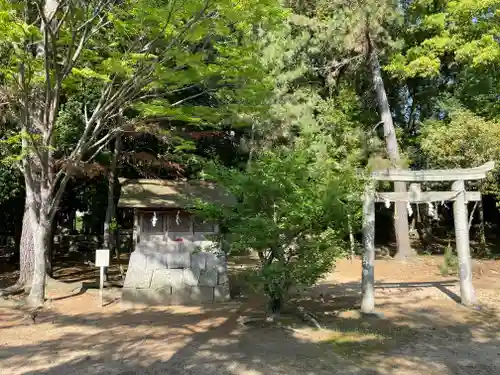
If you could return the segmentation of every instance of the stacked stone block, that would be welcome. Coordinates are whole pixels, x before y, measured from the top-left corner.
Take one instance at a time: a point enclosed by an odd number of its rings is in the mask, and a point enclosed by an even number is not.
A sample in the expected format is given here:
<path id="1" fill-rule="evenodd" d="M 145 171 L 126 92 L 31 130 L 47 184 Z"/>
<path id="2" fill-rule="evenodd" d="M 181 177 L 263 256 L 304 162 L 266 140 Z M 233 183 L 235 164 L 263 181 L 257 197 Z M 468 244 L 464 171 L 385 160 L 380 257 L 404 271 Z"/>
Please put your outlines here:
<path id="1" fill-rule="evenodd" d="M 128 302 L 152 305 L 153 304 L 167 305 L 172 304 L 199 304 L 225 301 L 229 300 L 229 283 L 225 256 L 221 253 L 197 251 L 189 251 L 179 244 L 161 244 L 148 241 L 137 248 L 131 255 L 124 285 L 122 300 Z"/>

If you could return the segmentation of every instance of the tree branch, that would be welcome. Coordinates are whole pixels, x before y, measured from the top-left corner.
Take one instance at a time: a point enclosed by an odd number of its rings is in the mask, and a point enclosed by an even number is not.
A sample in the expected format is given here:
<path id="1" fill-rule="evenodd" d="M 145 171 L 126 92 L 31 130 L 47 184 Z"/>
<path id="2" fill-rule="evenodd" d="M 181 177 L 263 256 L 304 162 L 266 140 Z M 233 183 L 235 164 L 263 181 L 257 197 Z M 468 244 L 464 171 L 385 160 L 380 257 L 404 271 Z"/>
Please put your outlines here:
<path id="1" fill-rule="evenodd" d="M 94 13 L 91 18 L 90 18 L 81 25 L 80 26 L 77 30 L 78 31 L 79 31 L 86 28 L 93 23 L 95 19 L 99 16 L 106 6 L 110 5 L 115 2 L 117 1 L 115 0 L 111 0 L 107 1 L 103 1 L 101 5 L 95 8 Z"/>
<path id="2" fill-rule="evenodd" d="M 116 132 L 110 133 L 104 137 L 96 144 L 92 147 L 97 147 L 98 143 L 102 145 L 96 150 L 92 156 L 88 158 L 89 161 L 93 159 L 107 146 L 109 142 L 113 140 L 120 132 L 119 130 L 114 131 Z"/>
<path id="3" fill-rule="evenodd" d="M 214 89 L 207 89 L 209 90 L 204 90 L 203 92 L 192 95 L 178 101 L 171 104 L 170 107 L 174 107 L 184 103 L 185 102 L 203 95 L 210 92 L 214 92 L 216 90 Z"/>
<path id="4" fill-rule="evenodd" d="M 107 21 L 105 23 L 102 18 L 93 28 L 92 26 L 95 20 L 99 17 L 106 6 L 111 4 L 115 1 L 113 0 L 103 2 L 102 6 L 95 9 L 93 16 L 77 28 L 72 30 L 72 40 L 70 46 L 68 46 L 68 51 L 63 70 L 63 76 L 66 77 L 71 71 L 74 65 L 80 56 L 85 45 L 92 36 L 111 22 Z M 74 53 L 73 52 L 78 33 L 82 32 L 78 45 Z"/>
<path id="5" fill-rule="evenodd" d="M 64 12 L 56 26 L 55 30 L 56 34 L 61 28 L 65 21 L 66 21 L 67 17 L 68 16 L 71 9 L 71 5 L 70 7 L 69 3 Z"/>
<path id="6" fill-rule="evenodd" d="M 66 173 L 60 183 L 57 190 L 53 196 L 53 198 L 49 207 L 49 220 L 53 220 L 58 209 L 59 203 L 65 190 L 65 188 L 70 178 L 70 174 Z M 51 193 L 53 192 L 52 187 L 51 189 Z"/>

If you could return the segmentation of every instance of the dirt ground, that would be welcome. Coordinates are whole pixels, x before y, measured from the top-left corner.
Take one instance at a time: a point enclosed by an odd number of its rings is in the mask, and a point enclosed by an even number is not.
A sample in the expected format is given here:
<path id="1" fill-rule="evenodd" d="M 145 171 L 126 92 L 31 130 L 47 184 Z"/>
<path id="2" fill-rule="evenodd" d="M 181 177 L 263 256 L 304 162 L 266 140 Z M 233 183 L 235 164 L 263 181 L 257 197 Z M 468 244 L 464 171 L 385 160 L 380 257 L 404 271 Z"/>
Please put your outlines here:
<path id="1" fill-rule="evenodd" d="M 255 301 L 243 298 L 226 304 L 201 307 L 176 307 L 129 309 L 119 304 L 117 291 L 108 290 L 106 296 L 109 305 L 102 308 L 98 306 L 98 293 L 90 288 L 83 293 L 70 290 L 53 290 L 46 308 L 38 313 L 35 325 L 11 300 L 0 300 L 0 375 L 73 374 L 105 375 L 109 374 L 224 375 L 360 374 L 364 375 L 407 374 L 478 374 L 500 374 L 500 262 L 484 261 L 476 264 L 474 278 L 479 305 L 476 309 L 467 309 L 456 303 L 459 293 L 455 276 L 442 277 L 437 269 L 443 258 L 429 256 L 405 263 L 388 260 L 376 260 L 376 292 L 378 317 L 365 317 L 358 314 L 360 261 L 341 260 L 335 270 L 317 286 L 296 297 L 294 302 L 300 304 L 317 316 L 324 329 L 317 330 L 291 320 L 296 329 L 285 329 L 274 326 L 243 326 L 240 317 L 253 315 L 260 307 Z"/>

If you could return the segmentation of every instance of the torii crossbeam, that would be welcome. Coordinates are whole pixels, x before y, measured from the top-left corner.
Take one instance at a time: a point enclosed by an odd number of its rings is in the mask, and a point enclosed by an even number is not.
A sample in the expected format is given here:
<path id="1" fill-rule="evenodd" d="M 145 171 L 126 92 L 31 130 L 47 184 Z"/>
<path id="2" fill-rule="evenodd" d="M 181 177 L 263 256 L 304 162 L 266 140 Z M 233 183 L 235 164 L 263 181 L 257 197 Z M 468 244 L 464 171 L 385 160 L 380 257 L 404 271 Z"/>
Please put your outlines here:
<path id="1" fill-rule="evenodd" d="M 484 179 L 489 171 L 494 168 L 494 162 L 489 162 L 479 167 L 462 169 L 412 171 L 410 170 L 393 170 L 377 171 L 372 174 L 370 183 L 366 185 L 363 209 L 363 241 L 364 251 L 362 265 L 362 295 L 361 312 L 366 313 L 373 313 L 375 306 L 374 288 L 375 232 L 375 202 L 389 202 L 403 201 L 411 203 L 418 203 L 440 201 L 453 201 L 454 220 L 457 252 L 459 260 L 459 268 L 461 303 L 466 306 L 476 304 L 472 278 L 471 255 L 470 255 L 467 201 L 481 201 L 481 196 L 479 192 L 465 192 L 465 181 Z M 440 182 L 453 181 L 451 191 L 428 191 L 422 192 L 416 184 L 407 192 L 381 192 L 377 193 L 374 187 L 374 181 L 433 182 Z"/>

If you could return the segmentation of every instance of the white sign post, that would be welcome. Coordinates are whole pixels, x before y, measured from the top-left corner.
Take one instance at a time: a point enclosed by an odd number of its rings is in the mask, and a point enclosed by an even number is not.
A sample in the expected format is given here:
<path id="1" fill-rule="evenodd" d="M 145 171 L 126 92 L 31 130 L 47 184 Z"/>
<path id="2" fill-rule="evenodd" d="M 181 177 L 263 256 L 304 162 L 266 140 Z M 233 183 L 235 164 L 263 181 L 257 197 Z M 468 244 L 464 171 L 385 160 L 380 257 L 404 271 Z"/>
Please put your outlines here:
<path id="1" fill-rule="evenodd" d="M 103 305 L 103 299 L 104 277 L 104 271 L 105 267 L 109 267 L 110 255 L 110 250 L 106 249 L 98 249 L 100 250 L 96 250 L 96 252 L 95 265 L 100 268 L 100 300 L 101 308 Z"/>

